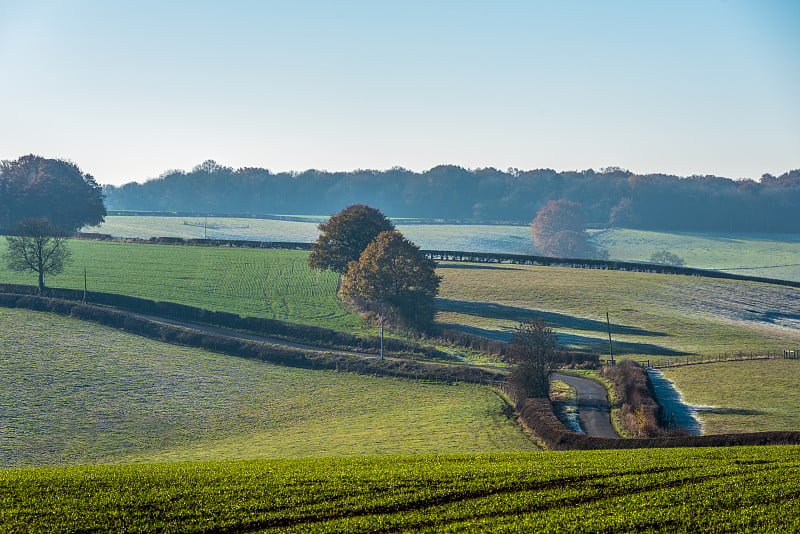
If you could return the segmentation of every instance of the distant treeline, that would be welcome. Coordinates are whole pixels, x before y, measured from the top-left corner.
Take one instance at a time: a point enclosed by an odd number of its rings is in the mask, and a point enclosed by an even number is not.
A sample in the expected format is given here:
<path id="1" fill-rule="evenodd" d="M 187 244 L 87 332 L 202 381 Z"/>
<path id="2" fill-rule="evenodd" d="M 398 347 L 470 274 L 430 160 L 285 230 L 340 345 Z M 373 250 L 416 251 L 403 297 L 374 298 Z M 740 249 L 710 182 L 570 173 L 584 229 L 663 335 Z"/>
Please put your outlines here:
<path id="1" fill-rule="evenodd" d="M 364 203 L 375 207 L 391 217 L 434 218 L 479 222 L 498 221 L 529 223 L 548 200 L 565 199 L 581 204 L 589 223 L 650 230 L 726 232 L 800 232 L 800 168 L 779 176 L 764 175 L 760 180 L 735 180 L 713 176 L 694 176 L 686 178 L 660 174 L 638 175 L 622 169 L 557 172 L 549 169 L 526 171 L 511 169 L 505 172 L 492 168 L 470 170 L 450 165 L 439 166 L 422 173 L 396 167 L 385 171 L 361 170 L 346 172 L 309 171 L 274 173 L 262 168 L 230 168 L 208 161 L 190 171 L 170 171 L 148 182 L 104 187 L 108 210 L 170 211 L 242 214 L 269 214 L 328 215 L 354 203 Z"/>

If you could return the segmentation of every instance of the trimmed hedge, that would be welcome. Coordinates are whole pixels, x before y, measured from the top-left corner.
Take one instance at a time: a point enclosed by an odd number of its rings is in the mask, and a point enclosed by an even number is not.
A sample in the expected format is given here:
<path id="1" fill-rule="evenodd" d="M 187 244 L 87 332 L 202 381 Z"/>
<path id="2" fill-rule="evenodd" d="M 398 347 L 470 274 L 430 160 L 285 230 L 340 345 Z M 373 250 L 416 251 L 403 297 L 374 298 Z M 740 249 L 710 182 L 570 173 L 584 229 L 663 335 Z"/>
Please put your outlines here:
<path id="1" fill-rule="evenodd" d="M 179 321 L 190 322 L 236 330 L 287 341 L 312 345 L 323 348 L 370 353 L 379 353 L 381 342 L 378 336 L 361 336 L 319 327 L 263 318 L 243 317 L 233 313 L 209 310 L 171 302 L 156 301 L 123 295 L 97 292 L 86 292 L 86 302 Z M 433 347 L 428 347 L 408 341 L 392 338 L 384 338 L 384 353 L 401 357 L 419 357 L 437 360 L 452 360 L 451 356 Z M 77 301 L 83 301 L 84 291 L 58 288 L 48 288 L 43 295 L 54 298 Z M 11 284 L 0 284 L 0 292 L 29 295 L 38 295 L 38 288 L 34 286 Z"/>
<path id="2" fill-rule="evenodd" d="M 554 413 L 549 398 L 529 398 L 522 402 L 518 409 L 522 422 L 529 428 L 552 450 L 588 450 L 648 448 L 752 446 L 759 445 L 800 445 L 800 432 L 769 432 L 691 436 L 682 436 L 626 439 L 620 438 L 602 438 L 589 436 L 568 430 L 558 419 Z"/>
<path id="3" fill-rule="evenodd" d="M 620 416 L 625 429 L 635 437 L 653 438 L 663 436 L 667 432 L 659 424 L 661 412 L 661 408 L 655 399 L 649 377 L 644 368 L 638 363 L 631 360 L 624 360 L 613 366 L 605 366 L 601 368 L 599 374 L 613 382 L 616 395 L 620 400 Z"/>
<path id="4" fill-rule="evenodd" d="M 160 341 L 194 347 L 234 356 L 294 367 L 346 371 L 360 374 L 379 375 L 443 382 L 467 382 L 493 385 L 505 380 L 504 374 L 473 367 L 427 363 L 414 360 L 392 359 L 382 359 L 300 349 L 272 344 L 166 324 L 133 315 L 125 311 L 60 299 L 32 295 L 0 293 L 0 306 L 55 313 L 101 324 Z"/>

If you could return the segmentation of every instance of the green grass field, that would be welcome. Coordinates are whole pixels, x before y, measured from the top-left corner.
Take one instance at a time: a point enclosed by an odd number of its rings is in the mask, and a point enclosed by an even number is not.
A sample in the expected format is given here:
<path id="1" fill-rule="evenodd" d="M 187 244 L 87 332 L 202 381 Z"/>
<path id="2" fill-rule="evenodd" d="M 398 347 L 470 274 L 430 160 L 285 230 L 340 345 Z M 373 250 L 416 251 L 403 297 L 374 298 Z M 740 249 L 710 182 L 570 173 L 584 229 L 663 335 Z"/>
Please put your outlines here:
<path id="1" fill-rule="evenodd" d="M 539 315 L 558 331 L 565 347 L 607 353 L 606 311 L 610 313 L 615 354 L 640 359 L 698 354 L 712 357 L 723 353 L 778 351 L 799 345 L 800 289 L 766 284 L 695 277 L 549 267 L 478 265 L 443 263 L 437 271 L 445 277 L 440 291 L 438 322 L 492 337 L 506 337 L 519 320 Z M 49 279 L 50 286 L 83 289 L 83 268 L 87 270 L 89 289 L 183 303 L 204 308 L 353 331 L 370 331 L 361 318 L 345 310 L 336 297 L 337 276 L 329 272 L 316 272 L 306 267 L 307 251 L 245 249 L 114 243 L 72 240 L 73 260 L 64 274 Z M 0 282 L 35 283 L 35 277 L 0 269 Z"/>
<path id="2" fill-rule="evenodd" d="M 797 431 L 800 427 L 800 361 L 778 359 L 715 363 L 663 369 L 664 376 L 674 382 L 677 389 L 683 394 L 686 403 L 700 407 L 697 414 L 703 426 L 703 434 L 769 431 L 778 430 Z"/>
<path id="3" fill-rule="evenodd" d="M 312 243 L 318 236 L 317 223 L 325 221 L 328 217 L 312 217 L 302 221 L 288 221 L 263 219 L 132 216 L 108 216 L 105 223 L 97 227 L 86 227 L 82 231 L 105 233 L 115 237 L 147 239 L 153 237 L 209 238 Z M 533 242 L 527 226 L 493 225 L 419 224 L 406 224 L 400 219 L 395 221 L 397 228 L 409 239 L 424 249 L 479 251 L 484 252 L 502 252 L 520 254 L 534 254 Z M 220 228 L 208 228 L 209 224 Z"/>
<path id="4" fill-rule="evenodd" d="M 514 326 L 524 319 L 540 316 L 557 331 L 562 346 L 608 354 L 607 311 L 610 316 L 614 355 L 644 360 L 655 357 L 695 354 L 714 356 L 725 353 L 779 351 L 800 345 L 799 317 L 800 289 L 766 284 L 685 276 L 549 267 L 473 265 L 452 263 L 440 265 L 438 272 L 444 276 L 439 295 L 437 321 L 491 337 L 508 338 Z"/>
<path id="5" fill-rule="evenodd" d="M 87 284 L 90 291 L 115 293 L 162 301 L 171 301 L 213 310 L 233 312 L 246 316 L 263 317 L 344 330 L 360 329 L 364 324 L 360 318 L 346 311 L 337 298 L 338 275 L 329 271 L 320 272 L 309 269 L 307 265 L 308 252 L 302 251 L 185 246 L 70 240 L 68 245 L 74 254 L 64 273 L 45 280 L 48 286 L 83 290 L 85 268 L 87 275 Z M 36 284 L 36 276 L 0 268 L 0 282 Z M 0 239 L 0 253 L 6 249 L 5 239 Z"/>
<path id="6" fill-rule="evenodd" d="M 437 384 L 334 372 L 294 369 L 160 343 L 104 327 L 51 314 L 0 308 L 0 467 L 14 467 L 122 462 L 205 460 L 536 450 L 536 446 L 515 422 L 504 415 L 505 404 L 495 391 L 479 386 Z"/>
<path id="7" fill-rule="evenodd" d="M 591 242 L 608 250 L 612 259 L 647 262 L 653 253 L 659 250 L 671 251 L 683 259 L 688 267 L 719 270 L 742 275 L 800 281 L 800 235 L 794 234 L 711 234 L 671 233 L 618 229 L 595 232 Z"/>
<path id="8" fill-rule="evenodd" d="M 742 234 L 674 233 L 618 229 L 591 231 L 591 243 L 608 250 L 612 259 L 630 261 L 648 261 L 651 255 L 658 250 L 669 250 L 684 259 L 687 266 L 706 269 L 715 269 L 746 275 L 800 281 L 800 234 Z M 144 238 L 168 236 L 188 238 L 201 238 L 205 235 L 211 238 L 274 241 L 312 242 L 318 236 L 317 223 L 323 221 L 326 217 L 310 217 L 306 220 L 290 221 L 254 219 L 129 216 L 109 216 L 103 225 L 83 230 L 107 233 L 117 237 L 131 237 Z M 402 220 L 397 220 L 397 225 L 404 235 L 425 249 L 474 251 L 519 254 L 537 254 L 528 227 L 505 225 L 403 224 Z M 184 221 L 199 225 L 206 223 L 223 227 L 205 230 L 201 227 L 184 225 Z"/>
<path id="9" fill-rule="evenodd" d="M 687 449 L 401 457 L 383 457 L 164 464 L 0 471 L 0 532 L 448 532 L 728 532 L 783 533 L 800 531 L 800 447 L 764 447 L 760 448 Z"/>

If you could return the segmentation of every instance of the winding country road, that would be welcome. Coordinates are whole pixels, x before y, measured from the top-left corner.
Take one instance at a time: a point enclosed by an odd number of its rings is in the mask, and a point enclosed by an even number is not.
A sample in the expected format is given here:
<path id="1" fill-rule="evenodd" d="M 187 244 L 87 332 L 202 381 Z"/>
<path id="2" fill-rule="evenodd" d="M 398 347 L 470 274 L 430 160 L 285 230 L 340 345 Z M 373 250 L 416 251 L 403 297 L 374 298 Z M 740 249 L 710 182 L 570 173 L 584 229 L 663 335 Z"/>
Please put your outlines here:
<path id="1" fill-rule="evenodd" d="M 550 379 L 561 380 L 577 391 L 577 400 L 579 419 L 581 427 L 587 435 L 591 436 L 611 438 L 619 438 L 610 421 L 607 391 L 603 385 L 593 380 L 553 372 Z"/>

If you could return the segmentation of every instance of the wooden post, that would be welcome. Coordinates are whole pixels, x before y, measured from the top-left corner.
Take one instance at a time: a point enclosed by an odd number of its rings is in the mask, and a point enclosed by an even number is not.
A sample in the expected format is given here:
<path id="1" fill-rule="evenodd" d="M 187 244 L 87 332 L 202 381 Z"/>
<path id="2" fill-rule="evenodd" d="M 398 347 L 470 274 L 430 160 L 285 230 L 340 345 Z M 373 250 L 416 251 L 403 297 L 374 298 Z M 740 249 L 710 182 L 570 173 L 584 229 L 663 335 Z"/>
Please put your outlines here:
<path id="1" fill-rule="evenodd" d="M 611 366 L 614 366 L 614 361 L 613 348 L 610 327 L 610 320 L 608 310 L 607 312 L 607 325 L 609 341 L 609 346 L 611 361 Z"/>

